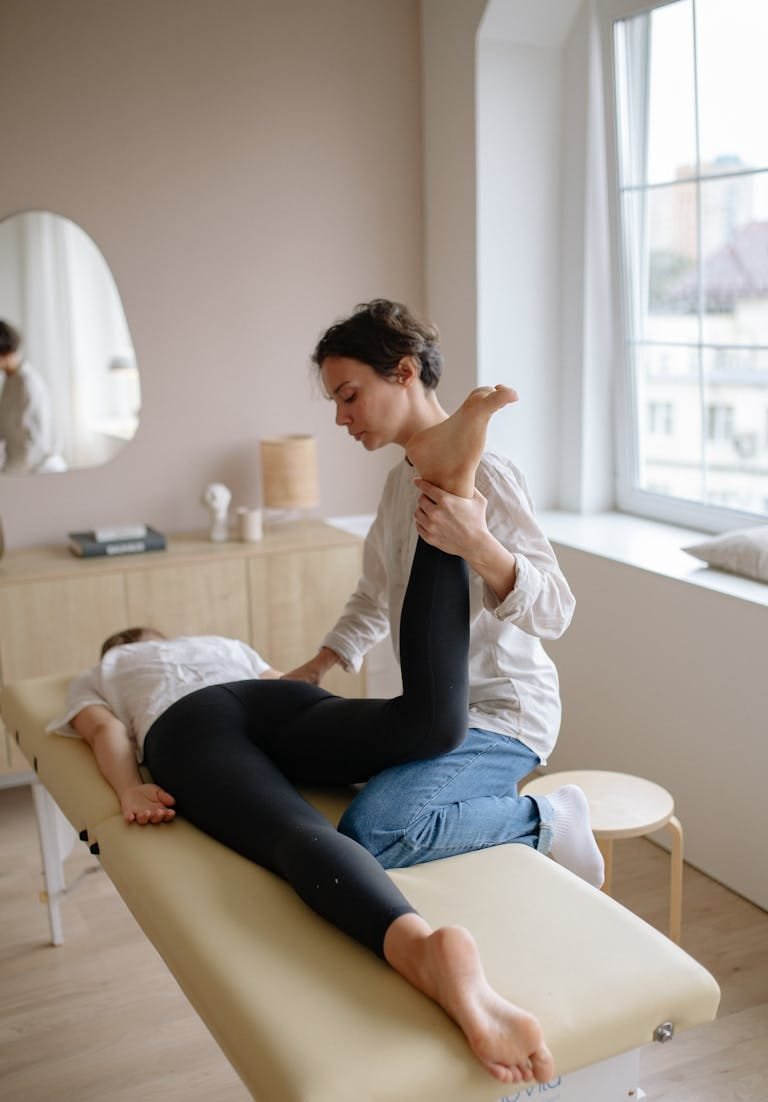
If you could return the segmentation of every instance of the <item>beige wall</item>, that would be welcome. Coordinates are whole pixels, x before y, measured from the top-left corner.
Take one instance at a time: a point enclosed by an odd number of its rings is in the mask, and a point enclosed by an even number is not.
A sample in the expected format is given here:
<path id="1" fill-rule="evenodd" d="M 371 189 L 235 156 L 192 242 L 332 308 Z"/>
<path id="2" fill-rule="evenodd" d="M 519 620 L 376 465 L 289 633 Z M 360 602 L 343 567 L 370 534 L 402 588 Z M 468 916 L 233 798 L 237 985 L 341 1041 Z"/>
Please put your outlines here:
<path id="1" fill-rule="evenodd" d="M 202 487 L 214 478 L 232 486 L 236 504 L 254 500 L 258 492 L 256 440 L 261 436 L 285 432 L 315 432 L 319 439 L 323 515 L 373 511 L 385 471 L 398 456 L 394 448 L 370 457 L 333 425 L 332 413 L 311 381 L 307 357 L 321 329 L 361 300 L 381 294 L 424 307 L 419 0 L 66 0 L 4 0 L 0 25 L 0 76 L 4 145 L 0 217 L 28 208 L 55 210 L 79 222 L 100 246 L 117 279 L 141 368 L 144 405 L 138 436 L 113 462 L 95 470 L 20 479 L 0 478 L 0 510 L 9 546 L 58 541 L 69 528 L 143 519 L 170 531 L 204 526 L 207 518 L 198 501 Z"/>

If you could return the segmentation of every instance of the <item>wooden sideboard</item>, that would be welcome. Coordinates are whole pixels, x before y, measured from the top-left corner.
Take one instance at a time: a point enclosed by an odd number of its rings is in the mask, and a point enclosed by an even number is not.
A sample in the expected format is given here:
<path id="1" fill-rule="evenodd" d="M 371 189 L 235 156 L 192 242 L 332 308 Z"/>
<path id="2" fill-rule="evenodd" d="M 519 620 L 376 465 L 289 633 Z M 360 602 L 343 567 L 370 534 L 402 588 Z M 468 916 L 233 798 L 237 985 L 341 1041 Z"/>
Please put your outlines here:
<path id="1" fill-rule="evenodd" d="M 276 668 L 288 671 L 315 653 L 325 632 L 332 626 L 361 574 L 362 542 L 358 537 L 316 520 L 266 527 L 262 541 L 213 543 L 200 534 L 171 536 L 166 551 L 79 560 L 64 547 L 47 546 L 9 552 L 0 562 L 0 680 L 4 683 L 46 674 L 76 672 L 96 663 L 102 641 L 115 630 L 139 624 L 152 626 L 167 634 L 218 634 L 246 640 Z M 344 695 L 365 695 L 365 674 L 350 675 L 337 668 L 330 672 L 323 686 Z M 8 744 L 1 754 L 0 773 L 11 774 L 27 767 Z"/>

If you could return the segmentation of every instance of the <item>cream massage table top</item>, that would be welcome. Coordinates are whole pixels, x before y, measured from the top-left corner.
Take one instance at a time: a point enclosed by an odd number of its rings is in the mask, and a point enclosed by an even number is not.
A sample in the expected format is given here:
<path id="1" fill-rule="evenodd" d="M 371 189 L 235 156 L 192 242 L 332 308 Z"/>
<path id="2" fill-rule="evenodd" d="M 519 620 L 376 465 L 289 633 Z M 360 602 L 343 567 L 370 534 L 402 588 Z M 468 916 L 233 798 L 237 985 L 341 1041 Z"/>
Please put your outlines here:
<path id="1" fill-rule="evenodd" d="M 311 913 L 283 882 L 209 838 L 181 819 L 157 828 L 125 825 L 114 794 L 100 775 L 89 748 L 77 740 L 44 733 L 46 721 L 61 712 L 68 677 L 46 677 L 5 687 L 0 698 L 3 719 L 44 784 L 75 828 L 97 844 L 103 867 L 254 1097 L 265 1102 L 493 1102 L 505 1093 L 474 1061 L 459 1031 L 443 1012 L 375 957 Z M 526 846 L 508 845 L 393 872 L 392 878 L 431 924 L 464 923 L 476 936 L 489 978 L 501 992 L 539 1016 L 560 1075 L 650 1043 L 658 1026 L 670 1021 L 677 1032 L 713 1019 L 720 995 L 714 979 L 691 957 L 622 906 Z M 309 794 L 331 818 L 337 817 L 347 797 Z"/>

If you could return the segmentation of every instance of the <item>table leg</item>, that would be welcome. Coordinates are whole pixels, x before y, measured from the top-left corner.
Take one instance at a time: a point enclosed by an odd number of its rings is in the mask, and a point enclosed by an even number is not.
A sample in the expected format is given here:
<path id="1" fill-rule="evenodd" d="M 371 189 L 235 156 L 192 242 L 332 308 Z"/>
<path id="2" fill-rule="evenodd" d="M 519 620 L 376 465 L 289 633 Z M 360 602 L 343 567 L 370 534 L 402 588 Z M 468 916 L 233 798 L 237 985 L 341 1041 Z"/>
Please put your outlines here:
<path id="1" fill-rule="evenodd" d="M 36 781 L 31 786 L 37 820 L 45 886 L 43 900 L 47 904 L 52 945 L 59 945 L 63 944 L 63 931 L 60 914 L 59 899 L 65 888 L 63 861 L 64 856 L 57 821 L 59 813 L 56 804 L 42 784 Z"/>

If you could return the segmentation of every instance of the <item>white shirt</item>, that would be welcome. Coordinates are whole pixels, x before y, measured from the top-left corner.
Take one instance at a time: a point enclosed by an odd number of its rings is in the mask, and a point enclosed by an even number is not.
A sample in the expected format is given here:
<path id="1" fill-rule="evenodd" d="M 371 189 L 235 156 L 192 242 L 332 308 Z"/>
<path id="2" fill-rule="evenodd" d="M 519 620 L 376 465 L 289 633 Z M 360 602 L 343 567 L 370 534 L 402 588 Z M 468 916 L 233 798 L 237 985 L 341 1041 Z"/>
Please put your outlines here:
<path id="1" fill-rule="evenodd" d="M 521 474 L 508 459 L 486 451 L 476 474 L 476 486 L 487 500 L 487 521 L 490 532 L 515 555 L 517 576 L 514 588 L 501 603 L 479 575 L 470 570 L 470 705 L 468 725 L 516 737 L 546 762 L 557 738 L 561 713 L 557 672 L 540 641 L 559 637 L 571 622 L 575 601 L 552 549 L 533 516 L 533 508 Z M 346 668 L 357 671 L 365 653 L 390 631 L 396 655 L 398 651 L 399 621 L 418 535 L 413 520 L 419 492 L 413 483 L 415 471 L 404 459 L 388 475 L 376 517 L 365 542 L 362 577 L 338 621 L 322 642 L 339 655 Z"/>
<path id="2" fill-rule="evenodd" d="M 90 705 L 102 705 L 110 709 L 125 726 L 134 740 L 137 759 L 142 761 L 144 740 L 152 723 L 179 699 L 205 686 L 256 678 L 270 667 L 250 646 L 237 640 L 216 636 L 188 636 L 126 644 L 110 649 L 98 665 L 75 678 L 68 688 L 66 713 L 48 725 L 47 730 L 70 736 L 79 737 L 69 723 L 79 712 Z"/>
<path id="3" fill-rule="evenodd" d="M 0 392 L 0 440 L 5 442 L 5 458 L 3 470 L 12 473 L 26 473 L 39 470 L 53 451 L 53 427 L 49 395 L 42 377 L 26 361 L 12 375 L 6 376 Z"/>

